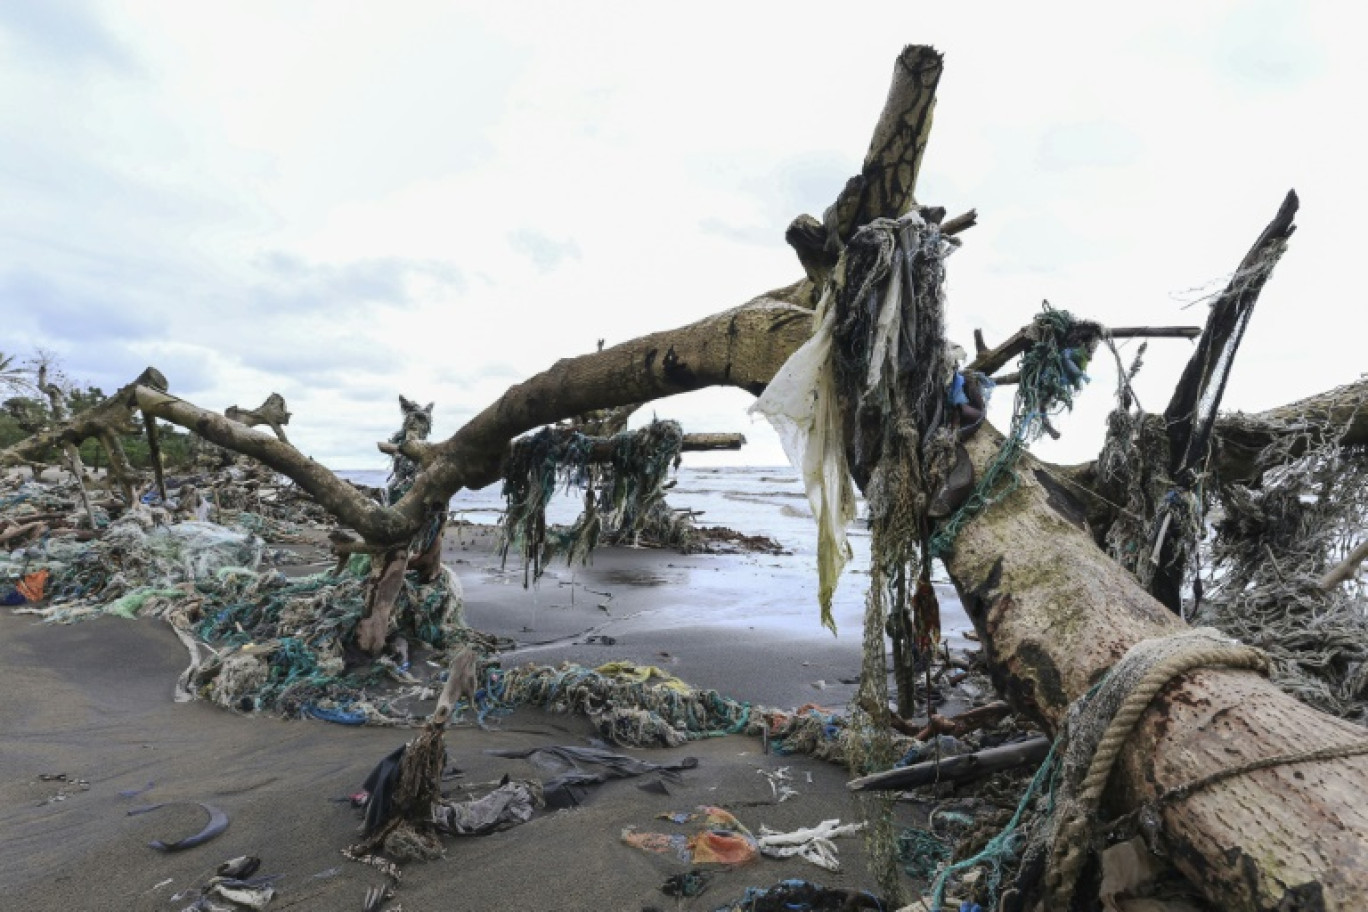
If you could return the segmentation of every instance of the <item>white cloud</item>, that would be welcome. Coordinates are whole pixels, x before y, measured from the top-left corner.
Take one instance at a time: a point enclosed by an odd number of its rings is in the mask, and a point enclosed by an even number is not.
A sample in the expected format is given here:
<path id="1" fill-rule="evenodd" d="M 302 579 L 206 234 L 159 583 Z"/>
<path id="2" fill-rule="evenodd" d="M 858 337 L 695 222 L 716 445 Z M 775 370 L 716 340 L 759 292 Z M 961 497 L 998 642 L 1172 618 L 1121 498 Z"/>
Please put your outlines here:
<path id="1" fill-rule="evenodd" d="M 1253 410 L 1353 379 L 1360 362 L 1343 314 L 1355 305 L 1358 217 L 1368 206 L 1368 184 L 1346 119 L 1355 109 L 1368 66 L 1335 4 L 1224 3 L 1130 8 L 1119 27 L 1113 10 L 1089 3 L 950 6 L 874 3 L 849 17 L 804 4 L 413 4 L 325 3 L 172 4 L 141 2 L 0 6 L 0 104 L 0 316 L 4 349 L 56 348 L 73 374 L 113 388 L 150 362 L 208 407 L 253 403 L 279 389 L 295 411 L 291 439 L 332 466 L 375 463 L 373 443 L 397 422 L 396 394 L 437 401 L 437 433 L 449 433 L 512 383 L 570 355 L 699 318 L 801 274 L 781 235 L 800 211 L 819 215 L 859 165 L 901 44 L 924 40 L 947 54 L 919 198 L 958 211 L 977 206 L 981 221 L 950 264 L 950 328 L 965 343 L 976 326 L 997 341 L 1031 318 L 1042 299 L 1110 324 L 1201 322 L 1170 295 L 1232 270 L 1291 185 L 1303 195 L 1302 227 L 1265 293 L 1238 360 L 1227 401 Z M 725 390 L 658 403 L 696 429 L 741 430 L 758 442 L 742 458 L 777 461 L 773 437 L 743 415 L 747 395 Z M 1113 380 L 1104 365 L 1050 456 L 1080 460 L 1096 448 Z M 1148 407 L 1161 408 L 1189 346 L 1152 344 L 1140 391 Z"/>

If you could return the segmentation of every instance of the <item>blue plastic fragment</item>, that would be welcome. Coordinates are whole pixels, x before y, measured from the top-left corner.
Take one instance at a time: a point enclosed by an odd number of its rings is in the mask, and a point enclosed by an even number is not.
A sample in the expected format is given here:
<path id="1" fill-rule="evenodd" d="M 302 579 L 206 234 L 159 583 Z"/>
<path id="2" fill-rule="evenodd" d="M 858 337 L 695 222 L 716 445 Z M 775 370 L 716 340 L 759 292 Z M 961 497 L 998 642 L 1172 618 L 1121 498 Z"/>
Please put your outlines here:
<path id="1" fill-rule="evenodd" d="M 308 704 L 302 708 L 304 714 L 313 718 L 338 724 L 356 726 L 363 725 L 366 720 L 366 714 L 359 710 L 348 710 L 337 708 L 330 709 L 321 707 L 314 704 Z"/>
<path id="2" fill-rule="evenodd" d="M 953 378 L 949 392 L 949 401 L 951 406 L 957 406 L 969 404 L 969 399 L 964 389 L 965 381 L 963 374 L 957 371 Z"/>

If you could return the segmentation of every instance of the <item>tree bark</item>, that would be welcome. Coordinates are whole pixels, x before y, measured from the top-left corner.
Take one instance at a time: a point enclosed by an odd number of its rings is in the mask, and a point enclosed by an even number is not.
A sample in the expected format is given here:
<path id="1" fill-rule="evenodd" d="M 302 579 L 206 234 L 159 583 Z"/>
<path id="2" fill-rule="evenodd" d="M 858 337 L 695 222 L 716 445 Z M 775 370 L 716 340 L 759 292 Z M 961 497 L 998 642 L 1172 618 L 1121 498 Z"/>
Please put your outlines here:
<path id="1" fill-rule="evenodd" d="M 1071 702 L 1085 693 L 1135 642 L 1185 629 L 1184 623 L 1147 594 L 1091 541 L 1081 505 L 1029 454 L 1018 464 L 1021 488 L 965 526 L 946 565 L 986 649 L 995 681 L 1015 707 L 1055 731 Z M 1229 778 L 1162 807 L 1163 834 L 1176 865 L 1222 909 L 1368 909 L 1368 806 L 1360 798 L 1368 788 L 1368 757 L 1360 757 L 1279 765 Z M 1110 809 L 1116 816 L 1183 784 L 1262 757 L 1363 741 L 1362 728 L 1308 708 L 1255 673 L 1203 669 L 1182 676 L 1160 693 L 1138 724 L 1111 779 Z M 995 456 L 1001 436 L 987 426 L 966 445 L 980 473 Z"/>
<path id="2" fill-rule="evenodd" d="M 358 624 L 357 633 L 358 647 L 373 655 L 381 653 L 387 638 L 389 625 L 397 597 L 402 588 L 409 561 L 409 553 L 405 547 L 386 553 L 372 579 L 364 614 Z"/>

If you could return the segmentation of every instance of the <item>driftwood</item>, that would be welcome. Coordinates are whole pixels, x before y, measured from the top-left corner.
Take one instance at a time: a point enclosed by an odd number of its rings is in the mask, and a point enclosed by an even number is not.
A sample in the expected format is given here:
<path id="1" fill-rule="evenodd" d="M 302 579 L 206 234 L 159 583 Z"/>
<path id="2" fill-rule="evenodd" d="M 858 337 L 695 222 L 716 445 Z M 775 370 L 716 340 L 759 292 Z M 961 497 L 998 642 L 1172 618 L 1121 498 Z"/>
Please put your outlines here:
<path id="1" fill-rule="evenodd" d="M 264 424 L 269 427 L 281 442 L 289 444 L 283 428 L 290 422 L 291 414 L 282 395 L 272 392 L 259 408 L 248 410 L 233 405 L 225 409 L 224 416 L 230 420 L 252 427 Z"/>
<path id="2" fill-rule="evenodd" d="M 1150 596 L 1091 540 L 1081 505 L 1029 454 L 1016 468 L 1022 486 L 964 528 L 946 567 L 984 644 L 994 680 L 1015 707 L 1055 731 L 1072 701 L 1083 695 L 1135 642 L 1187 629 L 1185 624 Z M 1318 908 L 1368 908 L 1368 867 L 1361 862 L 1362 847 L 1368 844 L 1368 809 L 1359 798 L 1368 787 L 1368 756 L 1300 763 L 1287 763 L 1233 777 L 1162 806 L 1163 834 L 1171 857 L 1204 893 L 1227 909 Z M 1110 811 L 1117 816 L 1187 783 L 1260 758 L 1363 742 L 1362 728 L 1306 707 L 1254 672 L 1205 669 L 1185 674 L 1161 692 L 1141 718 L 1112 776 Z M 1002 437 L 987 427 L 966 445 L 979 472 L 995 457 Z"/>
<path id="3" fill-rule="evenodd" d="M 966 365 L 966 369 L 992 375 L 1026 351 L 1030 341 L 1027 328 L 1022 328 L 1011 335 L 1006 341 L 995 347 L 986 346 L 981 330 L 974 330 L 976 356 Z M 1105 328 L 1104 333 L 1113 338 L 1170 338 L 1195 339 L 1202 335 L 1202 328 L 1194 326 L 1172 326 L 1168 327 L 1125 327 Z M 1019 378 L 1015 373 L 993 376 L 994 382 L 1000 385 L 1016 383 Z"/>
<path id="4" fill-rule="evenodd" d="M 54 448 L 63 449 L 70 467 L 81 477 L 79 456 L 73 457 L 75 449 L 85 440 L 93 438 L 99 441 L 108 458 L 110 478 L 118 484 L 125 503 L 132 504 L 134 500 L 134 475 L 118 435 L 136 433 L 140 428 L 134 413 L 137 409 L 135 390 L 144 389 L 160 392 L 167 389 L 167 379 L 155 368 L 149 367 L 136 379 L 105 400 L 88 410 L 0 451 L 0 466 L 19 465 L 39 462 L 43 454 Z"/>
<path id="5" fill-rule="evenodd" d="M 954 716 L 948 717 L 932 713 L 926 725 L 912 732 L 912 737 L 919 741 L 925 741 L 937 735 L 948 735 L 958 737 L 968 732 L 991 726 L 1011 714 L 1012 710 L 1010 705 L 1003 701 L 995 701 L 986 705 L 974 708 Z"/>
<path id="6" fill-rule="evenodd" d="M 852 791 L 874 791 L 905 790 L 938 783 L 965 783 L 1002 771 L 1028 765 L 1038 765 L 1048 754 L 1051 741 L 1042 736 L 971 753 L 918 763 L 910 766 L 892 769 L 851 780 L 846 787 Z"/>
<path id="7" fill-rule="evenodd" d="M 1368 556 L 1368 539 L 1355 547 L 1345 559 L 1338 565 L 1325 574 L 1319 582 L 1319 588 L 1328 591 L 1354 576 L 1359 566 Z"/>
<path id="8" fill-rule="evenodd" d="M 739 450 L 745 445 L 746 439 L 744 435 L 739 433 L 685 433 L 681 449 L 686 452 L 713 451 L 728 450 L 732 451 Z"/>
<path id="9" fill-rule="evenodd" d="M 16 524 L 0 531 L 0 546 L 11 547 L 16 543 L 27 539 L 40 537 L 49 530 L 48 524 L 43 522 L 30 522 L 21 524 Z"/>
<path id="10" fill-rule="evenodd" d="M 1265 282 L 1296 227 L 1293 220 L 1300 205 L 1296 193 L 1289 191 L 1271 222 L 1259 236 L 1211 308 L 1204 332 L 1178 383 L 1164 415 L 1169 446 L 1167 473 L 1172 483 L 1171 493 L 1192 493 L 1201 485 L 1219 408 L 1236 353 Z M 1182 534 L 1167 527 L 1173 512 L 1166 509 L 1154 558 L 1156 565 L 1148 591 L 1172 610 L 1181 611 L 1182 585 L 1187 576 L 1188 562 Z"/>

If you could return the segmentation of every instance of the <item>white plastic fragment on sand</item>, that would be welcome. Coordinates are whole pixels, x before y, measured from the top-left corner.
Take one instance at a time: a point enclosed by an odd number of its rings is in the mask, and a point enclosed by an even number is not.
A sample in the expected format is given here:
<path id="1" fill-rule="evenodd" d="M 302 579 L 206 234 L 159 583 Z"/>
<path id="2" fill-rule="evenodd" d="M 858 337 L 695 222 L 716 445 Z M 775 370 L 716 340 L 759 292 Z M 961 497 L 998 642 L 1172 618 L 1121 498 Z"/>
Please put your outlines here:
<path id="1" fill-rule="evenodd" d="M 782 858 L 798 856 L 811 863 L 830 871 L 838 871 L 840 867 L 837 848 L 832 839 L 860 832 L 866 824 L 861 822 L 842 825 L 839 819 L 828 819 L 813 827 L 803 828 L 785 833 L 762 826 L 757 841 L 761 853 L 769 857 Z"/>

